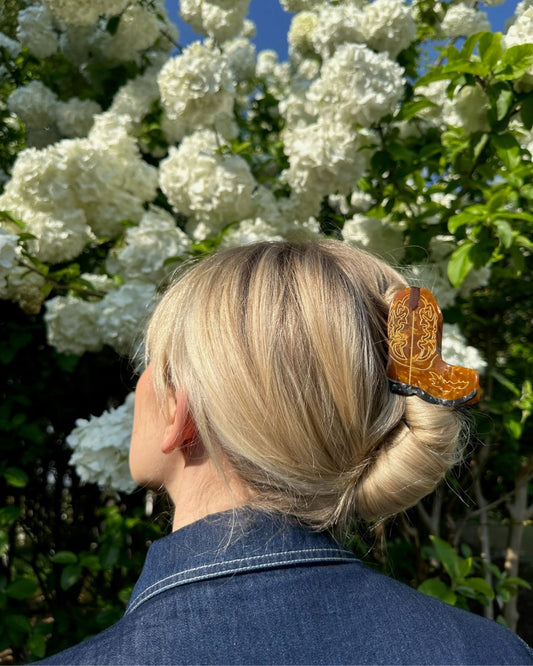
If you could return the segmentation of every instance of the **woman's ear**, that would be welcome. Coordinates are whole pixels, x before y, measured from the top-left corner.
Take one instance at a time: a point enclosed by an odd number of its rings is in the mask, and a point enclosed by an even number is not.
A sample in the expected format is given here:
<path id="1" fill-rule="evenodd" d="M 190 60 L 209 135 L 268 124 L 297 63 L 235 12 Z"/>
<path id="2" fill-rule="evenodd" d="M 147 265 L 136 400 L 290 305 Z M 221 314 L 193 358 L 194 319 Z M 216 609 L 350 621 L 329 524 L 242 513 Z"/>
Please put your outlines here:
<path id="1" fill-rule="evenodd" d="M 196 431 L 196 426 L 189 412 L 187 396 L 182 392 L 177 392 L 171 397 L 169 397 L 169 419 L 166 426 L 161 444 L 161 449 L 163 453 L 167 454 L 189 442 L 195 437 Z"/>

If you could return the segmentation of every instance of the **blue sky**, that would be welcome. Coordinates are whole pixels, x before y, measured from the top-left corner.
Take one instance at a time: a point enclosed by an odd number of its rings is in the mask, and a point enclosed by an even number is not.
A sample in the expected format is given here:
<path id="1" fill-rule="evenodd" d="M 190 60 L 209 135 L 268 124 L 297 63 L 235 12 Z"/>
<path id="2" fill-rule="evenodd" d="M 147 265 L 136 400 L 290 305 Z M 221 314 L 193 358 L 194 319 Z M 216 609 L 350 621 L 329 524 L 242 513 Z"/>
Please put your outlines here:
<path id="1" fill-rule="evenodd" d="M 292 16 L 283 10 L 277 0 L 251 0 L 249 16 L 257 25 L 257 34 L 254 40 L 257 50 L 270 49 L 276 50 L 283 61 L 287 58 L 287 44 L 286 39 Z M 518 0 L 506 0 L 503 4 L 496 7 L 479 6 L 488 13 L 494 31 L 504 31 L 505 21 L 513 16 Z M 170 16 L 177 24 L 180 30 L 180 42 L 183 47 L 199 37 L 185 24 L 178 17 L 179 0 L 166 0 L 165 4 Z"/>

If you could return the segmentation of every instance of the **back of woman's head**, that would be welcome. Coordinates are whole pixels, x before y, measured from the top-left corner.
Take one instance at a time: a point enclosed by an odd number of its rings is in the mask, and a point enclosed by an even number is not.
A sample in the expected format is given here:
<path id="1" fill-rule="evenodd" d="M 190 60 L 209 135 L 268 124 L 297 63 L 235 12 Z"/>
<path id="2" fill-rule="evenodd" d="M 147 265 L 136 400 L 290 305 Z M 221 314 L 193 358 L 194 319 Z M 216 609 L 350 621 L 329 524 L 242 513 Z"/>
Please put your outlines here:
<path id="1" fill-rule="evenodd" d="M 393 295 L 406 285 L 397 272 L 376 258 L 335 240 L 310 243 L 264 242 L 216 253 L 192 267 L 168 290 L 155 311 L 148 330 L 147 347 L 157 392 L 162 396 L 169 387 L 187 392 L 190 412 L 205 450 L 216 460 L 224 458 L 251 489 L 254 505 L 287 513 L 316 528 L 327 529 L 339 536 L 356 517 L 372 520 L 391 515 L 412 505 L 432 490 L 455 461 L 461 423 L 453 410 L 390 393 L 386 373 L 388 308 Z"/>

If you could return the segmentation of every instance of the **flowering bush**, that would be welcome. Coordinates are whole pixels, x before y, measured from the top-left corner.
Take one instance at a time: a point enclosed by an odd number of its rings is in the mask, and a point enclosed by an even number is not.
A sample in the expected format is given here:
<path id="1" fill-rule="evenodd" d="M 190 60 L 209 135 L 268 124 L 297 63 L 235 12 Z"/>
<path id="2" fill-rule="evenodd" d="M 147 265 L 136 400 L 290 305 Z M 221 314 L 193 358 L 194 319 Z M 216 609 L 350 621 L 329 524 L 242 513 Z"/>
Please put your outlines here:
<path id="1" fill-rule="evenodd" d="M 0 418 L 7 435 L 0 476 L 10 488 L 8 506 L 29 507 L 28 476 L 41 480 L 43 496 L 71 497 L 98 484 L 105 493 L 131 492 L 126 460 L 131 419 L 133 373 L 123 360 L 132 354 L 156 297 L 180 262 L 215 249 L 266 239 L 336 237 L 385 258 L 403 270 L 411 283 L 433 288 L 445 316 L 443 355 L 448 362 L 474 367 L 485 376 L 479 428 L 483 437 L 488 413 L 495 429 L 486 435 L 489 453 L 475 457 L 469 472 L 481 512 L 487 504 L 518 523 L 532 513 L 521 489 L 531 478 L 531 371 L 532 355 L 526 343 L 532 327 L 531 287 L 533 166 L 533 9 L 527 1 L 519 3 L 504 35 L 491 32 L 486 10 L 462 2 L 430 3 L 425 0 L 281 0 L 282 7 L 293 14 L 285 63 L 272 50 L 257 51 L 251 40 L 255 28 L 247 18 L 249 0 L 180 0 L 180 16 L 202 37 L 183 48 L 161 0 L 118 0 L 81 3 L 70 0 L 27 0 L 10 4 L 0 22 L 0 303 L 8 315 L 0 361 L 8 370 Z M 60 404 L 71 402 L 81 410 L 64 422 L 45 413 L 33 422 L 16 373 L 25 344 L 45 359 L 40 379 L 51 377 L 63 391 Z M 15 544 L 24 530 L 29 535 L 30 510 L 0 512 L 0 553 L 9 563 L 8 581 L 17 565 Z M 19 658 L 44 655 L 44 630 L 12 621 L 7 646 L 24 646 Z M 430 513 L 420 504 L 421 530 L 434 528 L 446 510 L 440 498 Z M 445 524 L 458 534 L 465 519 L 451 498 Z M 34 442 L 19 471 L 13 440 Z M 516 626 L 516 609 L 511 602 L 504 609 L 507 622 Z M 25 381 L 47 390 L 28 367 Z M 63 548 L 56 535 L 49 536 L 49 550 Z M 68 506 L 55 514 L 70 520 Z M 39 516 L 38 501 L 31 516 Z"/>

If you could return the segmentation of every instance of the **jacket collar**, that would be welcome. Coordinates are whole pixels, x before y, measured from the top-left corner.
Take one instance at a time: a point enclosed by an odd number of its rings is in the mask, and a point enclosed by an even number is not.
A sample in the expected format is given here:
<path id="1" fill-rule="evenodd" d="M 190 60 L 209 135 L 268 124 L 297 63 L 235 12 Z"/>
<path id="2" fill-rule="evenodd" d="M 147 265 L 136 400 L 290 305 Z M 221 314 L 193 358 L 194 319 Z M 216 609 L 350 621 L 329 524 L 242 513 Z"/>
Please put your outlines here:
<path id="1" fill-rule="evenodd" d="M 157 541 L 150 547 L 142 573 L 133 591 L 125 613 L 131 613 L 144 602 L 173 587 L 224 576 L 253 571 L 309 563 L 336 562 L 353 562 L 356 558 L 351 552 L 340 546 L 327 534 L 314 532 L 283 516 L 245 509 L 240 509 L 211 515 L 201 520 L 186 526 Z"/>

